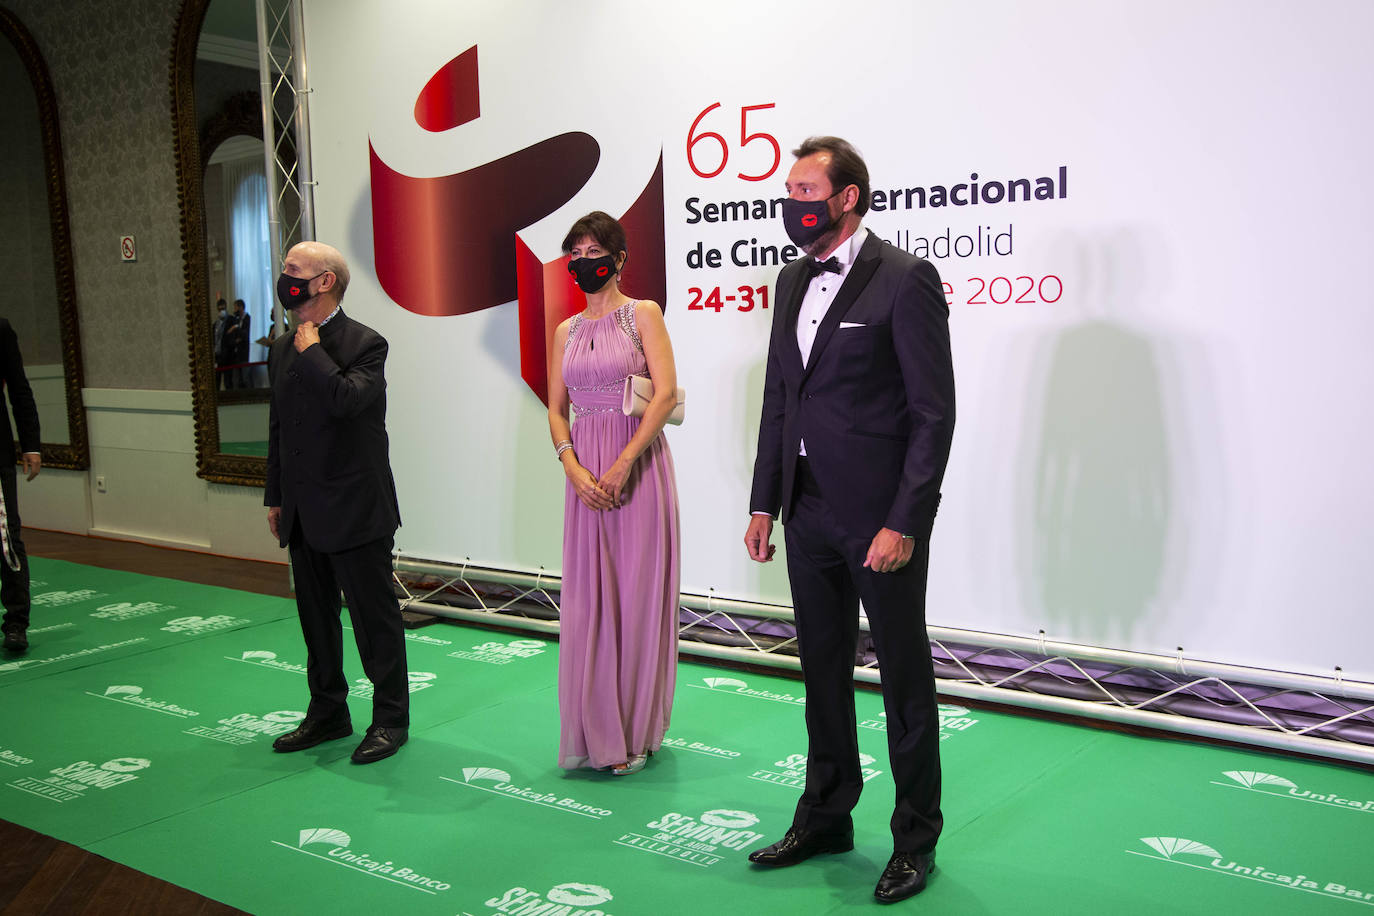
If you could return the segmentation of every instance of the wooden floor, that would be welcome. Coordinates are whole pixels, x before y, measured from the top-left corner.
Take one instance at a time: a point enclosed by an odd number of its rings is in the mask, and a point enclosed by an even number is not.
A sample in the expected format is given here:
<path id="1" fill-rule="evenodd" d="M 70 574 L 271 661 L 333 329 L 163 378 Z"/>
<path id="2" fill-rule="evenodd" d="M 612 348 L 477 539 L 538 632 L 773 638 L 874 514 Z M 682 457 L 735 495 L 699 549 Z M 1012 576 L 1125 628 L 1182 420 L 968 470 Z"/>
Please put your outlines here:
<path id="1" fill-rule="evenodd" d="M 34 831 L 0 820 L 0 914 L 38 914 L 98 916 L 157 914 L 161 916 L 224 916 L 243 912 Z M 285 597 L 289 595 L 287 566 L 104 539 L 25 529 L 24 542 L 29 555 Z"/>

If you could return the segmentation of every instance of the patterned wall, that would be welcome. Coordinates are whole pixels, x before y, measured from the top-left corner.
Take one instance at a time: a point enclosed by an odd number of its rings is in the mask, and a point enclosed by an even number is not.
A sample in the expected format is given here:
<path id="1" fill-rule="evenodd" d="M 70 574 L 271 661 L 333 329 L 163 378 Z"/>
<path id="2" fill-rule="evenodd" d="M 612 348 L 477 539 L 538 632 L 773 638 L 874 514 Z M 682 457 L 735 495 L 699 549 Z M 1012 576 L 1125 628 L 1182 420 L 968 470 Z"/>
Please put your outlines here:
<path id="1" fill-rule="evenodd" d="M 0 315 L 8 319 L 17 334 L 23 359 L 28 366 L 61 363 L 57 298 L 51 242 L 49 211 L 40 126 L 35 91 L 18 54 L 8 42 L 0 38 L 0 97 L 6 101 L 0 107 L 0 201 L 0 236 L 6 243 L 0 246 L 0 277 L 4 278 L 0 293 Z"/>
<path id="2" fill-rule="evenodd" d="M 87 387 L 189 390 L 185 312 L 168 81 L 170 51 L 181 0 L 124 0 L 116 16 L 102 0 L 3 0 L 34 36 L 48 64 L 57 98 L 63 143 L 86 383 Z M 139 247 L 137 263 L 120 263 L 117 242 L 122 234 L 135 234 Z"/>

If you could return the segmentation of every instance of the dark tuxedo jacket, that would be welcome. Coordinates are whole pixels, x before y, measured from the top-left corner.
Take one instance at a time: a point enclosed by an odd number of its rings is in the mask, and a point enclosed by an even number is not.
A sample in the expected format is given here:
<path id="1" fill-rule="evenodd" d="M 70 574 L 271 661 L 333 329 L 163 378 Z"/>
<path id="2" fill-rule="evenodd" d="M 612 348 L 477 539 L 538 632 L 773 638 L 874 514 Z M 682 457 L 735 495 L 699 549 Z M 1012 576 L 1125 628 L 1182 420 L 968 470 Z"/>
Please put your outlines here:
<path id="1" fill-rule="evenodd" d="M 16 334 L 7 319 L 0 317 L 0 377 L 8 394 L 17 429 L 21 452 L 41 452 L 39 417 L 31 388 L 26 376 Z M 7 466 L 12 467 L 15 455 L 15 432 L 11 426 L 8 413 L 0 405 L 0 422 L 3 426 L 3 438 L 8 444 L 5 460 Z"/>
<path id="2" fill-rule="evenodd" d="M 956 418 L 947 306 L 938 272 L 930 263 L 884 242 L 870 231 L 818 330 L 808 364 L 804 369 L 796 335 L 799 308 L 809 280 L 803 259 L 783 267 L 778 278 L 750 510 L 778 515 L 785 524 L 790 510 L 800 441 L 805 440 L 808 461 L 822 495 L 838 523 L 852 536 L 870 538 L 882 527 L 923 538 L 930 537 Z"/>
<path id="3" fill-rule="evenodd" d="M 323 553 L 336 553 L 394 534 L 401 521 L 389 460 L 384 367 L 389 344 L 377 333 L 340 312 L 320 329 L 320 343 L 297 354 L 289 332 L 272 343 L 268 363 L 271 392 L 265 505 L 282 507 L 279 531 L 281 546 L 287 546 L 293 527 L 299 519 L 308 545 Z"/>

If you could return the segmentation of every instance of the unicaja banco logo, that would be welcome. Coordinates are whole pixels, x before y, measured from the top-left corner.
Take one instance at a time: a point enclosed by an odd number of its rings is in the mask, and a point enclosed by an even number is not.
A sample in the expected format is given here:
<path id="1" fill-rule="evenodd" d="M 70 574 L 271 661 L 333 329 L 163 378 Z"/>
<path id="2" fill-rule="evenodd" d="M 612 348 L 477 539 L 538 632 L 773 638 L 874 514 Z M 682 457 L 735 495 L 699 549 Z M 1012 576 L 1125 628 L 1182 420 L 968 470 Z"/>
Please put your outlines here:
<path id="1" fill-rule="evenodd" d="M 298 846 L 302 848 L 314 844 L 321 844 L 333 847 L 347 847 L 351 845 L 352 839 L 346 832 L 332 828 L 310 828 L 299 831 Z"/>
<path id="2" fill-rule="evenodd" d="M 1296 784 L 1285 778 L 1266 773 L 1251 771 L 1227 771 L 1223 774 L 1246 788 L 1253 788 L 1257 786 L 1273 786 L 1285 789 L 1296 788 Z"/>
<path id="3" fill-rule="evenodd" d="M 1212 781 L 1214 785 L 1251 791 L 1261 794 L 1290 798 L 1306 802 L 1374 814 L 1374 798 L 1349 798 L 1334 792 L 1320 793 L 1298 787 L 1294 782 L 1281 776 L 1257 771 L 1237 771 L 1223 772 L 1231 782 Z"/>
<path id="4" fill-rule="evenodd" d="M 699 689 L 703 689 L 793 705 L 804 705 L 806 698 L 788 693 L 782 693 L 750 687 L 746 681 L 738 678 L 714 676 L 703 678 L 700 683 L 687 685 Z"/>
<path id="5" fill-rule="evenodd" d="M 269 650 L 246 650 L 239 656 L 225 656 L 230 660 L 253 665 L 281 670 L 293 673 L 306 674 L 306 665 L 278 660 L 278 654 Z"/>
<path id="6" fill-rule="evenodd" d="M 1153 850 L 1154 854 L 1131 850 L 1126 851 L 1131 854 L 1223 875 L 1261 882 L 1274 887 L 1365 903 L 1374 903 L 1374 892 L 1347 885 L 1341 882 L 1316 879 L 1293 869 L 1283 869 L 1264 864 L 1245 865 L 1224 856 L 1210 845 L 1187 838 L 1152 836 L 1139 838 L 1141 843 Z"/>
<path id="7" fill-rule="evenodd" d="M 511 775 L 505 771 L 497 768 L 487 767 L 467 767 L 462 770 L 464 781 L 469 783 L 476 781 L 510 782 Z"/>
<path id="8" fill-rule="evenodd" d="M 358 872 L 431 895 L 451 889 L 451 884 L 368 852 L 356 852 L 351 848 L 352 838 L 347 832 L 332 827 L 300 829 L 295 845 L 273 840 L 273 845 L 294 851 L 331 864 L 348 868 Z"/>
<path id="9" fill-rule="evenodd" d="M 1141 838 L 1142 842 L 1154 849 L 1161 855 L 1167 859 L 1173 859 L 1178 856 L 1189 855 L 1196 855 L 1211 859 L 1219 859 L 1222 855 L 1210 846 L 1187 839 L 1170 837 L 1147 837 Z"/>
<path id="10" fill-rule="evenodd" d="M 441 776 L 443 781 L 522 802 L 594 819 L 599 819 L 612 815 L 612 810 L 579 801 L 575 798 L 541 790 L 530 786 L 512 783 L 511 773 L 496 767 L 466 767 L 461 770 L 462 780 Z"/>
<path id="11" fill-rule="evenodd" d="M 88 695 L 179 718 L 195 718 L 199 716 L 199 712 L 183 707 L 175 703 L 146 696 L 142 687 L 137 685 L 111 685 L 105 689 L 103 693 L 94 693 L 87 691 Z"/>

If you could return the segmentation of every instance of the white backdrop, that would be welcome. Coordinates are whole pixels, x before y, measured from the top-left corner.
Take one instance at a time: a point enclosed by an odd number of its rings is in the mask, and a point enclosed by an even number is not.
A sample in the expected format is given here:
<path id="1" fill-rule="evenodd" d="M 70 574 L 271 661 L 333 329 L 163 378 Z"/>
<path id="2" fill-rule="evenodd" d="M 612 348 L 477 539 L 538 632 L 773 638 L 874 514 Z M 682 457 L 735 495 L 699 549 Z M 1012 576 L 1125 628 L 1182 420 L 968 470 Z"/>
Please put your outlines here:
<path id="1" fill-rule="evenodd" d="M 1361 2 L 978 3 L 853 0 L 842 7 L 812 2 L 597 3 L 308 0 L 306 7 L 318 238 L 340 245 L 356 269 L 346 308 L 389 338 L 389 425 L 404 522 L 397 544 L 408 555 L 554 573 L 560 569 L 563 477 L 551 450 L 543 405 L 520 378 L 517 304 L 448 317 L 421 317 L 394 304 L 376 281 L 368 150 L 406 176 L 443 176 L 481 165 L 567 131 L 588 132 L 601 146 L 598 169 L 569 203 L 519 234 L 539 257 L 551 261 L 570 222 L 592 208 L 624 213 L 664 153 L 668 324 L 690 406 L 687 424 L 669 432 L 683 501 L 683 591 L 789 603 L 783 565 L 748 562 L 742 545 L 770 310 L 739 311 L 739 287 L 771 287 L 777 267 L 733 266 L 732 245 L 785 245 L 780 219 L 688 222 L 705 204 L 781 197 L 791 149 L 807 134 L 837 133 L 863 150 L 877 190 L 925 188 L 928 206 L 874 211 L 864 224 L 911 251 L 932 238 L 991 235 L 1002 252 L 932 258 L 949 286 L 960 416 L 931 554 L 930 623 L 1171 654 L 1297 671 L 1374 680 L 1374 488 L 1371 484 L 1374 313 L 1367 254 L 1374 246 L 1368 89 L 1374 82 L 1374 6 Z M 478 46 L 481 117 L 447 132 L 417 126 L 414 102 L 432 75 L 471 46 Z M 981 184 L 1048 177 L 1052 199 L 934 207 L 935 186 L 968 185 L 973 172 Z M 711 139 L 686 147 L 692 122 L 715 102 L 696 129 L 724 136 L 727 166 L 713 178 L 723 147 Z M 722 310 L 690 309 L 693 289 L 722 291 Z M 751 131 L 777 138 L 782 165 L 763 182 L 736 177 L 769 171 L 773 149 Z M 696 246 L 721 251 L 721 267 L 688 267 Z"/>

